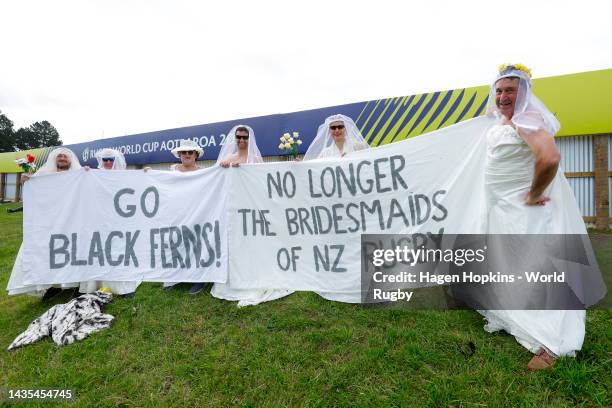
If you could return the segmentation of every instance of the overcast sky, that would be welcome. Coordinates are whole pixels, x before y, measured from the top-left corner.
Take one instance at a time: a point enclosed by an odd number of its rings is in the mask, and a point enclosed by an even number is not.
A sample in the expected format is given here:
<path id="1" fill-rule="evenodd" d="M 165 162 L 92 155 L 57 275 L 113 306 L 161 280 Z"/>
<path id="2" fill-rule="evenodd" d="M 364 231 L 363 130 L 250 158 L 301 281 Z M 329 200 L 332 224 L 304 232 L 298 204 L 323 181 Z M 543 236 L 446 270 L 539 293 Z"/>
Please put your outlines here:
<path id="1" fill-rule="evenodd" d="M 48 120 L 58 129 L 65 144 L 136 133 L 397 96 L 486 84 L 501 62 L 522 62 L 531 68 L 535 78 L 612 67 L 612 31 L 610 24 L 612 1 L 418 1 L 226 1 L 60 1 L 0 0 L 0 110 L 15 122 L 15 127 L 27 126 L 35 121 Z"/>

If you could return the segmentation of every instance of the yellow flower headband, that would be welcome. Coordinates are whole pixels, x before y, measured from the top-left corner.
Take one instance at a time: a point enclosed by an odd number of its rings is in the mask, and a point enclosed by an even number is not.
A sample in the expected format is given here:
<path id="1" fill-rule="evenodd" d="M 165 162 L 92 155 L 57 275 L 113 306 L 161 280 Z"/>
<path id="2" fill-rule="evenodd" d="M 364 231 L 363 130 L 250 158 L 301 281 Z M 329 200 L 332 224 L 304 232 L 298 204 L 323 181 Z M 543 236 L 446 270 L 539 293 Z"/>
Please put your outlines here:
<path id="1" fill-rule="evenodd" d="M 521 71 L 527 74 L 527 75 L 530 79 L 532 76 L 531 70 L 529 68 L 522 64 L 512 64 L 504 63 L 499 66 L 499 72 L 500 74 L 505 71 L 509 69 L 513 69 Z"/>

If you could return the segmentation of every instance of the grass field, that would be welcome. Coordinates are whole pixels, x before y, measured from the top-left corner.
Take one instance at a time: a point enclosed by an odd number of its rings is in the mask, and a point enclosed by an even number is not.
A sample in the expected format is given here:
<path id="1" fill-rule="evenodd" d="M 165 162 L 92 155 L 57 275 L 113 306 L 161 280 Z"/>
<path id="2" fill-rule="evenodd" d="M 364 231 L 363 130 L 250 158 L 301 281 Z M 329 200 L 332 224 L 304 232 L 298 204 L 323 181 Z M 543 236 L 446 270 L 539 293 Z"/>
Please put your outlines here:
<path id="1" fill-rule="evenodd" d="M 44 302 L 27 296 L 7 297 L 5 289 L 21 239 L 21 213 L 7 214 L 5 209 L 15 205 L 0 205 L 0 388 L 70 388 L 76 391 L 75 404 L 86 406 L 341 406 L 461 406 L 465 407 L 532 406 L 612 406 L 610 391 L 612 384 L 612 311 L 592 310 L 587 313 L 587 334 L 583 348 L 576 358 L 562 358 L 551 370 L 529 373 L 525 367 L 532 355 L 507 334 L 489 334 L 484 331 L 482 318 L 474 311 L 431 312 L 365 308 L 360 306 L 326 301 L 312 293 L 297 293 L 281 300 L 242 309 L 232 303 L 214 299 L 207 291 L 191 297 L 182 289 L 161 292 L 159 284 L 142 284 L 134 299 L 116 299 L 106 310 L 117 318 L 112 327 L 81 342 L 60 349 L 48 338 L 25 348 L 8 353 L 5 348 L 34 319 L 54 304 L 67 302 L 67 296 Z M 591 237 L 602 269 L 611 287 L 612 265 L 612 234 L 593 233 Z M 469 342 L 476 346 L 472 354 Z"/>

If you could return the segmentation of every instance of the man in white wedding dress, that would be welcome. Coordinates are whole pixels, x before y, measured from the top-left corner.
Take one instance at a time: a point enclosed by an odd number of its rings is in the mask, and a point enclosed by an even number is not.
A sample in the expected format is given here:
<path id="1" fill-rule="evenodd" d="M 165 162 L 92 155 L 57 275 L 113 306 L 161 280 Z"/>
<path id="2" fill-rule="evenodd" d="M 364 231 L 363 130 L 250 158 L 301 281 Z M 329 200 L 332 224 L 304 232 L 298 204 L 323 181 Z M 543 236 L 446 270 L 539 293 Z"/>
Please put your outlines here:
<path id="1" fill-rule="evenodd" d="M 37 296 L 41 296 L 44 300 L 49 299 L 60 293 L 64 289 L 75 288 L 79 288 L 79 283 L 67 283 L 59 285 L 23 285 L 24 274 L 22 269 L 23 257 L 23 245 L 21 245 L 17 257 L 14 264 L 7 288 L 9 295 L 26 294 Z M 21 182 L 24 183 L 31 178 L 67 171 L 74 171 L 82 169 L 77 156 L 69 149 L 62 146 L 51 151 L 46 161 L 35 174 L 31 175 L 24 173 L 21 176 Z"/>
<path id="2" fill-rule="evenodd" d="M 238 167 L 242 164 L 251 164 L 264 163 L 256 142 L 255 133 L 251 127 L 246 125 L 237 125 L 230 130 L 220 151 L 216 164 L 223 168 Z M 232 301 L 238 301 L 238 307 L 250 306 L 284 297 L 292 293 L 292 291 L 281 289 L 238 289 L 231 286 L 231 275 L 226 283 L 214 283 L 211 292 L 211 296 L 221 299 Z"/>
<path id="3" fill-rule="evenodd" d="M 502 65 L 491 86 L 489 98 L 488 114 L 496 119 L 496 123 L 486 132 L 487 156 L 485 171 L 485 186 L 488 214 L 486 230 L 488 234 L 587 234 L 574 197 L 570 194 L 560 194 L 559 191 L 570 191 L 565 178 L 559 170 L 560 153 L 555 144 L 554 135 L 560 129 L 560 124 L 544 105 L 531 91 L 531 73 L 525 66 L 517 65 Z M 531 370 L 539 370 L 552 366 L 558 356 L 573 356 L 582 346 L 585 333 L 585 310 L 481 310 L 488 322 L 484 329 L 490 332 L 504 330 L 514 336 L 519 343 L 535 354 L 527 366 Z M 520 294 L 529 298 L 530 292 Z"/>

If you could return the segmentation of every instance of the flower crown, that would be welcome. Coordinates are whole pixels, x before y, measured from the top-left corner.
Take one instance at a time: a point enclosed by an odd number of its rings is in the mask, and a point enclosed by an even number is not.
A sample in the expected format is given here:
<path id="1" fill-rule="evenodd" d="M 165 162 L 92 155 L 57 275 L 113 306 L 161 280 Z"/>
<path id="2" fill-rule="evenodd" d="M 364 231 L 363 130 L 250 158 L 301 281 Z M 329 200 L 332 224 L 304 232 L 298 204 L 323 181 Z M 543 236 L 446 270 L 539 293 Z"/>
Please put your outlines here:
<path id="1" fill-rule="evenodd" d="M 509 70 L 518 70 L 523 72 L 527 74 L 527 76 L 531 79 L 532 75 L 531 71 L 529 68 L 522 64 L 512 64 L 504 63 L 499 66 L 499 73 L 501 74 Z"/>

